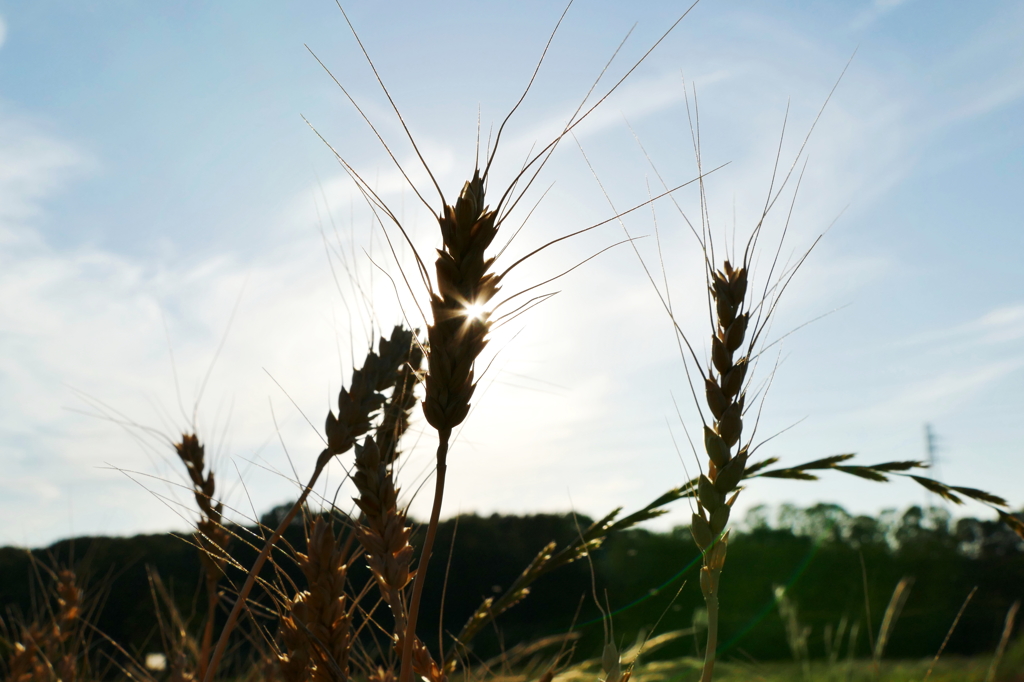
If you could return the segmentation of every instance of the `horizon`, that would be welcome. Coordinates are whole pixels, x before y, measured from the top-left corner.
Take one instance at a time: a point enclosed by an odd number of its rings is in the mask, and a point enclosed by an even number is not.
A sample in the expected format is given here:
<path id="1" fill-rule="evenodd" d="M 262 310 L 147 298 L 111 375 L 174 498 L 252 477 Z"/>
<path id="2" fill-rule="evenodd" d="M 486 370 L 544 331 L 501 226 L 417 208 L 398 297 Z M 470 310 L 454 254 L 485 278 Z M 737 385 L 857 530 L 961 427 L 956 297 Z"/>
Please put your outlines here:
<path id="1" fill-rule="evenodd" d="M 799 518 L 793 518 L 792 514 L 812 511 L 818 506 L 842 510 L 852 521 L 865 516 L 883 524 L 899 523 L 914 507 L 923 511 L 924 528 L 935 530 L 933 526 L 927 525 L 935 515 L 948 514 L 947 520 L 953 522 L 964 520 L 984 521 L 971 515 L 957 515 L 951 513 L 950 505 L 943 506 L 938 504 L 926 508 L 908 503 L 907 507 L 882 509 L 876 515 L 863 515 L 851 514 L 840 505 L 824 502 L 808 507 L 795 507 L 785 501 L 774 505 L 764 504 L 748 507 L 744 516 L 733 521 L 732 531 L 741 535 L 748 534 L 763 525 L 774 530 L 789 530 L 796 536 L 814 536 L 798 525 Z M 10 545 L 0 545 L 0 549 L 26 550 L 34 552 L 52 548 L 58 545 L 84 540 L 102 539 L 131 540 L 137 537 L 172 535 L 188 536 L 196 532 L 194 528 L 171 528 L 159 531 L 106 535 L 80 535 L 56 538 L 45 545 L 32 546 Z M 573 512 L 554 512 L 532 511 L 526 513 L 516 514 L 496 512 L 485 514 L 474 512 L 462 512 L 460 518 L 474 516 L 481 519 L 499 518 L 560 517 Z M 676 525 L 669 528 L 653 527 L 648 521 L 626 530 L 640 530 L 657 534 L 672 534 L 681 530 L 688 530 L 688 525 Z M 287 502 L 269 509 L 260 514 L 260 519 L 273 511 L 287 511 L 293 502 Z M 1014 532 L 1009 527 L 993 520 L 997 527 L 1005 529 L 1008 534 Z M 248 523 L 246 519 L 241 519 L 240 526 L 255 527 L 257 523 Z M 422 525 L 426 522 L 412 517 L 412 525 Z M 449 515 L 441 523 L 453 521 L 454 515 Z M 947 531 L 955 531 L 956 523 L 951 523 Z M 303 522 L 300 518 L 296 518 L 291 525 Z M 584 515 L 587 520 L 594 521 L 591 517 Z M 1019 509 L 1016 514 L 1024 513 Z"/>

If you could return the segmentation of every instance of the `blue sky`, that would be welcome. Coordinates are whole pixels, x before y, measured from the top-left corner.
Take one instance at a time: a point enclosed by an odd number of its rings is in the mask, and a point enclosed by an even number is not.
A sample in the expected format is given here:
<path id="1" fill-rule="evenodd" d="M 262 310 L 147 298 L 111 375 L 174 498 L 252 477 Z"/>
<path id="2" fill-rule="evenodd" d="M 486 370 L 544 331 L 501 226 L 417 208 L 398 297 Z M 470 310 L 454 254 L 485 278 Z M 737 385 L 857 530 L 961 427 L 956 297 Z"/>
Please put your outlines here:
<path id="1" fill-rule="evenodd" d="M 251 516 L 294 496 L 292 466 L 305 477 L 320 449 L 303 413 L 318 426 L 373 324 L 388 327 L 402 317 L 394 289 L 371 263 L 398 274 L 366 207 L 304 117 L 395 206 L 425 253 L 438 244 L 431 221 L 359 115 L 310 53 L 314 52 L 361 105 L 421 189 L 427 181 L 335 4 L 312 0 L 300 3 L 0 3 L 0 463 L 0 542 L 35 545 L 73 534 L 143 532 L 186 527 L 190 514 L 166 440 L 187 425 L 217 348 L 224 342 L 195 410 L 235 518 Z M 852 2 L 703 1 L 576 133 L 559 147 L 532 197 L 555 183 L 510 251 L 511 256 L 613 214 L 579 151 L 581 146 L 617 210 L 641 203 L 661 182 L 682 183 L 696 174 L 682 81 L 697 89 L 704 164 L 730 163 L 708 179 L 709 212 L 716 235 L 749 233 L 767 188 L 787 106 L 789 115 L 781 156 L 789 163 L 850 56 L 857 52 L 807 145 L 808 164 L 782 254 L 798 254 L 828 230 L 783 300 L 771 339 L 796 329 L 766 355 L 761 378 L 778 362 L 758 433 L 784 432 L 761 450 L 791 462 L 852 450 L 865 462 L 921 457 L 925 422 L 939 434 L 940 479 L 1005 495 L 1017 507 L 1024 468 L 1024 308 L 1022 186 L 1024 182 L 1024 11 L 1018 3 Z M 639 507 L 680 481 L 695 467 L 673 400 L 691 432 L 699 425 L 669 323 L 632 250 L 618 246 L 557 283 L 558 296 L 495 333 L 477 406 L 453 449 L 446 511 L 604 511 Z M 516 100 L 562 8 L 550 3 L 364 3 L 345 7 L 449 199 L 472 171 L 478 111 L 485 136 Z M 572 6 L 529 97 L 506 129 L 491 194 L 510 178 L 534 143 L 545 144 L 563 125 L 620 41 L 636 25 L 605 81 L 620 77 L 684 10 L 679 3 L 651 2 L 639 7 L 593 0 Z M 656 266 L 655 220 L 677 314 L 699 348 L 707 335 L 699 251 L 672 203 L 661 201 L 625 220 L 647 262 Z M 819 483 L 760 482 L 743 493 L 741 504 L 834 501 L 861 512 L 928 501 L 919 488 L 831 477 Z M 546 279 L 622 238 L 622 226 L 612 223 L 535 258 L 506 285 L 509 292 Z M 430 468 L 430 434 L 424 431 L 409 452 L 405 488 L 410 497 Z M 347 500 L 340 464 L 319 492 Z M 761 267 L 779 239 L 785 209 L 769 225 Z M 676 198 L 686 214 L 698 215 L 696 193 L 683 189 Z M 683 504 L 661 524 L 682 523 L 689 513 Z M 362 294 L 343 276 L 345 265 L 356 271 Z"/>

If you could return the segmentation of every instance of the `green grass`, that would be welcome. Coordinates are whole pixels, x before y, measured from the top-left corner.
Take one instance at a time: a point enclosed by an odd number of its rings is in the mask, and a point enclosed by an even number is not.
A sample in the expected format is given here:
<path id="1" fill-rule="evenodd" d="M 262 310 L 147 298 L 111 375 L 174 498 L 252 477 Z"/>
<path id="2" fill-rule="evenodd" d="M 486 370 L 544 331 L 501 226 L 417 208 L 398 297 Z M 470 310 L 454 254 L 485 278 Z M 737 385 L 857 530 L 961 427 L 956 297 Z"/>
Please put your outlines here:
<path id="1" fill-rule="evenodd" d="M 802 667 L 795 663 L 722 662 L 715 668 L 715 682 L 867 682 L 877 680 L 884 682 L 918 682 L 923 681 L 931 660 L 883 661 L 877 678 L 870 660 L 855 660 L 848 668 L 845 662 L 837 665 L 830 671 L 826 662 L 812 662 L 810 677 L 805 677 Z M 699 679 L 703 660 L 688 657 L 674 660 L 654 662 L 638 667 L 630 682 L 688 682 Z M 939 661 L 928 682 L 980 682 L 985 680 L 991 658 L 985 657 L 959 658 L 951 657 Z M 1006 670 L 1005 665 L 999 680 L 1016 679 L 1007 672 L 1024 672 Z M 581 675 L 579 679 L 594 679 L 592 675 Z"/>

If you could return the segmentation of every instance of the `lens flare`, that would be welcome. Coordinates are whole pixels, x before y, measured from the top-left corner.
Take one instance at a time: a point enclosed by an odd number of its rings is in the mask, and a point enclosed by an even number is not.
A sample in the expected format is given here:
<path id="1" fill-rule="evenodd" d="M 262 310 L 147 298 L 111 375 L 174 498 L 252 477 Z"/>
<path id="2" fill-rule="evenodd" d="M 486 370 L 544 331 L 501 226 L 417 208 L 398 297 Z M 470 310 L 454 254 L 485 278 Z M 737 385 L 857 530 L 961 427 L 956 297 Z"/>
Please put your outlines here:
<path id="1" fill-rule="evenodd" d="M 487 312 L 482 304 L 472 303 L 465 306 L 464 313 L 467 318 L 475 320 L 482 320 Z"/>

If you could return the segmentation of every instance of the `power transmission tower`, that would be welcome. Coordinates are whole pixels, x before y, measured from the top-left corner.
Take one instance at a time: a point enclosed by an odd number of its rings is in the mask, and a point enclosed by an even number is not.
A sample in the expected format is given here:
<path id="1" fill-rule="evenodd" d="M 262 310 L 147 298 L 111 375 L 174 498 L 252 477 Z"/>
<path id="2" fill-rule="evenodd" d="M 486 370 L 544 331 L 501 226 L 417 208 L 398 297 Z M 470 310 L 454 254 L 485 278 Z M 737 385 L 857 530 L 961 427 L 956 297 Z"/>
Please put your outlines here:
<path id="1" fill-rule="evenodd" d="M 938 443 L 938 439 L 930 423 L 925 423 L 924 427 L 925 437 L 926 460 L 929 470 L 928 476 L 936 480 L 941 480 L 940 478 L 938 465 L 940 460 L 937 453 L 939 448 Z M 928 503 L 931 503 L 934 499 L 934 493 L 927 493 Z M 945 502 L 940 496 L 940 501 Z"/>

